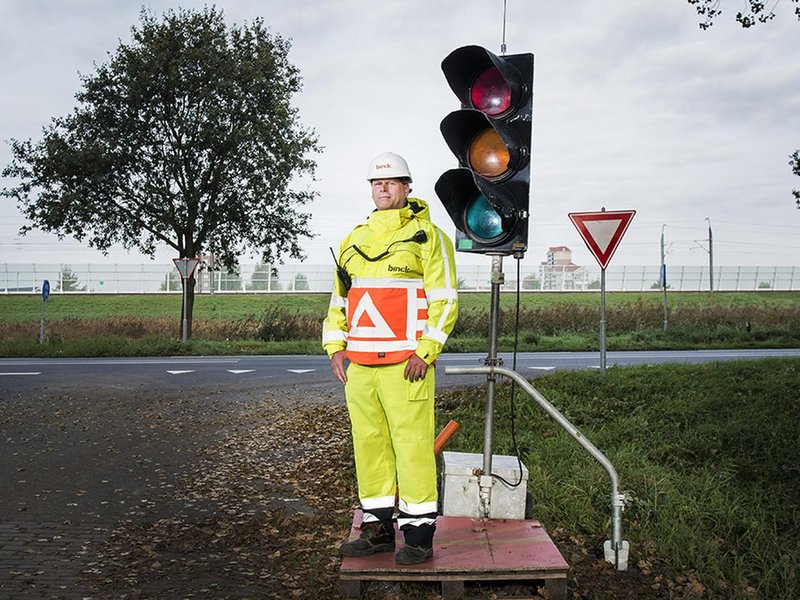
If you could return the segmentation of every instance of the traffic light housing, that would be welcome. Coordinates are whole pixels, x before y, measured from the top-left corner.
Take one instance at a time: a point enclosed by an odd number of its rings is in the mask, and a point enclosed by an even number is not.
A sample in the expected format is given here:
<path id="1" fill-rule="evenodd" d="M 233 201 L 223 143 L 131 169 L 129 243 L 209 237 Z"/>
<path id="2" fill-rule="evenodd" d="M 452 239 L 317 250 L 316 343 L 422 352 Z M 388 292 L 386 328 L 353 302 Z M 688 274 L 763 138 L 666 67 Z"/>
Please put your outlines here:
<path id="1" fill-rule="evenodd" d="M 458 160 L 459 167 L 445 172 L 436 183 L 435 190 L 456 227 L 456 250 L 464 252 L 522 256 L 527 248 L 530 178 L 533 85 L 533 55 L 529 53 L 499 57 L 479 46 L 465 46 L 455 50 L 442 61 L 442 69 L 449 85 L 461 103 L 461 109 L 448 114 L 441 123 L 440 129 L 445 141 Z"/>

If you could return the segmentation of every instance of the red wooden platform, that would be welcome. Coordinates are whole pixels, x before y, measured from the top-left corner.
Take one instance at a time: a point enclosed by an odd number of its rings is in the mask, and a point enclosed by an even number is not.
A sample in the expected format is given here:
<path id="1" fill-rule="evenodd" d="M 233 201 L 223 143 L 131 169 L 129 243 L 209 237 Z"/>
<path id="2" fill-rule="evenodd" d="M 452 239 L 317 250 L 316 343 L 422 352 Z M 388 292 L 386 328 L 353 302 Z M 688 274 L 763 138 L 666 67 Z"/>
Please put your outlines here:
<path id="1" fill-rule="evenodd" d="M 396 565 L 393 552 L 380 553 L 367 557 L 344 557 L 340 569 L 340 589 L 346 598 L 360 597 L 360 582 L 371 580 L 396 581 L 441 581 L 442 595 L 446 600 L 463 597 L 465 581 L 489 582 L 543 580 L 552 599 L 566 598 L 566 577 L 568 565 L 540 523 L 534 520 L 488 520 L 465 517 L 439 516 L 437 520 L 437 528 L 434 540 L 434 558 L 420 565 L 408 566 Z M 351 539 L 358 537 L 361 515 L 357 510 L 351 531 Z M 397 532 L 398 550 L 402 545 L 402 533 Z"/>

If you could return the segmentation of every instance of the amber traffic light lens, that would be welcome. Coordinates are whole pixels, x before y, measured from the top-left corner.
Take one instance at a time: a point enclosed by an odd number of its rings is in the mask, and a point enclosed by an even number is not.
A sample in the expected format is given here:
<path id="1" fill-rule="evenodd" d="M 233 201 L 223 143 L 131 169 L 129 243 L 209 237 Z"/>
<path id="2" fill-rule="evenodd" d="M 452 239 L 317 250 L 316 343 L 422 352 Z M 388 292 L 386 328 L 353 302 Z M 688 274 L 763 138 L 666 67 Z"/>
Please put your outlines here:
<path id="1" fill-rule="evenodd" d="M 493 129 L 485 129 L 476 135 L 469 144 L 468 157 L 470 167 L 481 176 L 490 179 L 498 178 L 509 170 L 510 154 L 508 149 L 499 134 Z"/>
<path id="2" fill-rule="evenodd" d="M 472 86 L 470 94 L 473 107 L 489 116 L 499 116 L 511 109 L 511 90 L 508 83 L 496 67 L 491 67 L 478 75 Z"/>

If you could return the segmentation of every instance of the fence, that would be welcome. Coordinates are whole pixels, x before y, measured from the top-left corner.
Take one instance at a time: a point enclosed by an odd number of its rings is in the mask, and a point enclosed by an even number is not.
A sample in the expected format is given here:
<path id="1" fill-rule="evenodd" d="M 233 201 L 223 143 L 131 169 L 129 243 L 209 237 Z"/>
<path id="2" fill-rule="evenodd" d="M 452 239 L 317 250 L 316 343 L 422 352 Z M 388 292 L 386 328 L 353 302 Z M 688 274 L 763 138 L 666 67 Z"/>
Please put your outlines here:
<path id="1" fill-rule="evenodd" d="M 0 293 L 39 293 L 44 279 L 49 280 L 53 293 L 179 293 L 181 289 L 180 277 L 173 265 L 155 264 L 128 265 L 124 264 L 15 264 L 5 263 L 0 270 Z M 333 282 L 333 271 L 330 266 L 304 264 L 286 265 L 241 264 L 239 274 L 200 268 L 197 274 L 197 293 L 329 292 Z M 741 267 L 719 266 L 713 270 L 713 289 L 723 291 L 792 291 L 800 289 L 800 267 Z M 600 271 L 598 267 L 566 266 L 526 266 L 520 266 L 521 289 L 526 292 L 545 291 L 591 291 L 600 289 Z M 659 266 L 611 266 L 606 271 L 606 290 L 611 291 L 646 291 L 659 289 Z M 668 266 L 667 283 L 670 291 L 709 291 L 711 278 L 707 267 L 685 266 Z M 491 266 L 458 266 L 459 289 L 465 291 L 484 291 L 490 289 Z M 509 258 L 504 264 L 505 278 L 504 290 L 516 289 L 516 264 Z"/>

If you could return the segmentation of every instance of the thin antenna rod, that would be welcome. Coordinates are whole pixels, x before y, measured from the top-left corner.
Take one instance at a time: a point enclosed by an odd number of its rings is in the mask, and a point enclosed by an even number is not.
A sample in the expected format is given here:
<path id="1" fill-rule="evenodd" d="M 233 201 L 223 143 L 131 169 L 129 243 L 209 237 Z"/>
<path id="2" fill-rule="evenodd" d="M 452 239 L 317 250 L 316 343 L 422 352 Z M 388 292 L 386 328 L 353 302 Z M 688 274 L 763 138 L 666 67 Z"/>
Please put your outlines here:
<path id="1" fill-rule="evenodd" d="M 501 54 L 505 54 L 507 49 L 506 44 L 506 26 L 507 4 L 507 0 L 503 0 L 503 16 L 502 35 L 501 50 Z"/>

